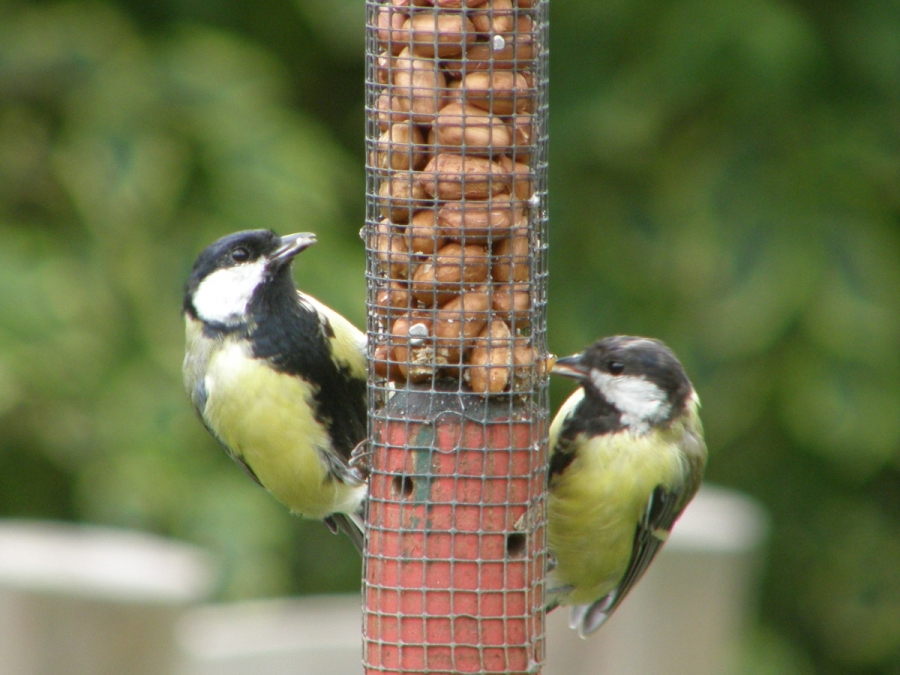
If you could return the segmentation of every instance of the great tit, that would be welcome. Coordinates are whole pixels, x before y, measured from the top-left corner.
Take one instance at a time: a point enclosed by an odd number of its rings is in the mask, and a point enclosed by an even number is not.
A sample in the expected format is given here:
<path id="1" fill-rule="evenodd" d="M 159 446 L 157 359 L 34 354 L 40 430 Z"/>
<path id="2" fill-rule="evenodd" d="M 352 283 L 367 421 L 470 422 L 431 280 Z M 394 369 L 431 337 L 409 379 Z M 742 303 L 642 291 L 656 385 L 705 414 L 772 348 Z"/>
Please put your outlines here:
<path id="1" fill-rule="evenodd" d="M 576 379 L 582 386 L 567 399 L 551 423 L 548 513 L 548 546 L 555 564 L 548 577 L 548 610 L 558 605 L 572 605 L 570 625 L 583 637 L 597 630 L 616 609 L 644 573 L 667 538 L 671 528 L 699 488 L 707 454 L 698 412 L 699 400 L 680 362 L 668 347 L 656 339 L 616 335 L 597 341 L 582 353 L 558 359 L 551 372 Z"/>
<path id="2" fill-rule="evenodd" d="M 229 455 L 256 481 L 293 512 L 306 517 L 324 520 L 333 531 L 345 531 L 360 551 L 363 545 L 362 507 L 368 491 L 364 479 L 349 463 L 353 449 L 366 438 L 366 336 L 340 315 L 295 287 L 290 266 L 296 255 L 317 242 L 312 232 L 280 236 L 269 230 L 251 230 L 228 235 L 204 249 L 195 262 L 185 292 L 186 351 L 183 366 L 184 383 L 192 403 L 206 428 L 224 447 Z"/>

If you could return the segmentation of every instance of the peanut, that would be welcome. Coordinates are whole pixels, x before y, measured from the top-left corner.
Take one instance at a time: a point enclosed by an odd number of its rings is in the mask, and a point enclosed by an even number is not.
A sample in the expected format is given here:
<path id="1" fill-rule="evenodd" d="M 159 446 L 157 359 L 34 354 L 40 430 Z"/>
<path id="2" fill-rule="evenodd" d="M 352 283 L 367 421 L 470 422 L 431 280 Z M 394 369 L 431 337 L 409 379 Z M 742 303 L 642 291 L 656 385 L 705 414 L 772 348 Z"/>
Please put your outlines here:
<path id="1" fill-rule="evenodd" d="M 530 244 L 527 230 L 519 228 L 513 236 L 501 240 L 494 245 L 494 261 L 491 271 L 492 277 L 495 281 L 504 283 L 529 281 L 529 264 Z"/>
<path id="2" fill-rule="evenodd" d="M 523 338 L 515 338 L 513 352 L 513 378 L 511 387 L 512 391 L 527 391 L 533 388 L 536 380 L 543 379 L 548 376 L 556 360 L 555 355 L 549 354 L 545 359 L 541 359 L 537 348 L 529 344 L 528 340 Z"/>
<path id="3" fill-rule="evenodd" d="M 514 161 L 509 156 L 504 156 L 499 159 L 499 163 L 505 172 L 510 175 L 513 183 L 513 191 L 517 199 L 524 201 L 530 200 L 532 194 L 532 186 L 531 182 L 532 172 L 531 168 L 525 163 Z"/>
<path id="4" fill-rule="evenodd" d="M 414 297 L 426 306 L 441 305 L 450 300 L 464 290 L 464 286 L 470 286 L 484 282 L 488 275 L 488 256 L 483 246 L 450 243 L 439 249 L 433 258 L 422 263 L 416 270 L 410 283 L 410 290 Z"/>
<path id="5" fill-rule="evenodd" d="M 465 102 L 498 115 L 510 115 L 514 113 L 530 112 L 532 105 L 532 91 L 525 76 L 521 73 L 507 70 L 498 70 L 492 73 L 488 71 L 478 71 L 470 73 L 463 78 L 461 88 L 461 94 Z"/>
<path id="6" fill-rule="evenodd" d="M 376 17 L 377 39 L 381 47 L 389 49 L 394 54 L 399 53 L 408 43 L 409 37 L 408 32 L 403 30 L 403 24 L 408 20 L 408 13 L 399 11 L 395 6 L 385 5 L 379 9 Z"/>
<path id="7" fill-rule="evenodd" d="M 487 323 L 487 314 L 489 306 L 488 295 L 484 292 L 470 291 L 447 302 L 435 315 L 434 334 L 436 352 L 446 365 L 459 364 L 461 355 L 475 337 L 479 335 Z"/>
<path id="8" fill-rule="evenodd" d="M 454 201 L 445 203 L 440 209 L 437 216 L 437 226 L 439 234 L 451 239 L 464 239 L 466 243 L 485 243 L 490 239 L 498 239 L 504 235 L 522 215 L 522 208 L 517 202 L 512 202 L 509 195 L 498 195 L 487 201 Z"/>
<path id="9" fill-rule="evenodd" d="M 418 174 L 410 172 L 398 172 L 389 179 L 384 178 L 379 188 L 380 208 L 382 216 L 388 218 L 393 222 L 403 224 L 409 221 L 413 212 L 428 206 L 429 201 L 423 188 L 416 178 Z"/>
<path id="10" fill-rule="evenodd" d="M 469 360 L 470 366 L 466 368 L 464 376 L 472 390 L 479 393 L 500 393 L 507 387 L 510 381 L 512 366 L 512 338 L 510 330 L 503 321 L 495 320 L 482 330 L 478 337 L 476 346 L 472 348 Z"/>
<path id="11" fill-rule="evenodd" d="M 392 352 L 386 344 L 379 344 L 375 346 L 373 356 L 374 372 L 379 378 L 394 381 L 406 379 L 400 370 Z"/>
<path id="12" fill-rule="evenodd" d="M 474 25 L 464 14 L 456 12 L 421 12 L 413 15 L 403 23 L 401 28 L 402 40 L 412 44 L 412 52 L 418 56 L 430 58 L 437 57 L 444 58 L 460 54 L 467 44 L 475 41 L 476 33 Z"/>
<path id="13" fill-rule="evenodd" d="M 512 0 L 490 0 L 486 8 L 472 13 L 471 20 L 474 27 L 480 34 L 503 33 L 508 33 L 512 31 L 515 21 Z"/>
<path id="14" fill-rule="evenodd" d="M 410 112 L 410 117 L 416 124 L 429 124 L 433 121 L 435 113 L 444 105 L 445 91 L 447 85 L 445 76 L 439 67 L 439 62 L 431 59 L 415 58 L 410 52 L 408 48 L 404 48 L 394 60 L 394 79 L 392 92 Z"/>
<path id="15" fill-rule="evenodd" d="M 459 103 L 450 103 L 441 109 L 435 119 L 434 126 L 436 132 L 435 139 L 439 145 L 465 146 L 465 151 L 470 154 L 484 154 L 493 155 L 507 150 L 512 138 L 509 128 L 500 118 L 492 115 L 486 111 L 471 105 L 465 106 Z"/>
<path id="16" fill-rule="evenodd" d="M 382 169 L 390 169 L 402 171 L 410 169 L 419 169 L 423 165 L 425 156 L 423 151 L 424 139 L 418 127 L 409 122 L 395 123 L 386 131 L 382 135 L 376 144 L 376 149 L 370 156 L 370 161 L 373 166 Z"/>
<path id="17" fill-rule="evenodd" d="M 503 39 L 503 46 L 499 50 L 492 41 L 474 43 L 466 52 L 464 56 L 448 61 L 447 70 L 448 74 L 460 77 L 469 72 L 481 70 L 506 70 L 528 66 L 534 57 L 533 44 L 532 23 L 530 17 L 524 15 L 519 17 L 516 31 L 512 33 L 496 34 Z"/>
<path id="18" fill-rule="evenodd" d="M 383 220 L 376 226 L 375 231 L 370 239 L 369 245 L 374 251 L 380 265 L 388 278 L 407 278 L 410 257 L 406 243 L 401 231 L 388 220 Z"/>
<path id="19" fill-rule="evenodd" d="M 420 382 L 430 377 L 433 373 L 434 348 L 430 338 L 432 326 L 431 320 L 426 317 L 414 317 L 408 318 L 399 318 L 394 322 L 390 336 L 394 355 L 397 361 L 397 366 L 404 379 L 413 382 Z"/>
<path id="20" fill-rule="evenodd" d="M 512 146 L 510 154 L 515 163 L 522 163 L 528 165 L 531 157 L 530 152 L 533 146 L 535 140 L 532 115 L 525 114 L 511 117 L 513 135 Z"/>
<path id="21" fill-rule="evenodd" d="M 387 51 L 383 51 L 378 57 L 376 61 L 376 74 L 375 81 L 380 84 L 387 85 L 390 81 L 390 74 L 393 66 L 392 55 Z"/>
<path id="22" fill-rule="evenodd" d="M 376 312 L 381 316 L 386 316 L 392 318 L 408 314 L 414 306 L 414 302 L 405 284 L 397 281 L 390 281 L 387 287 L 379 289 L 376 293 L 375 298 L 375 302 Z"/>
<path id="23" fill-rule="evenodd" d="M 530 284 L 526 283 L 503 284 L 495 288 L 492 294 L 492 308 L 497 314 L 501 315 L 509 322 L 526 320 L 530 317 L 531 301 Z"/>
<path id="24" fill-rule="evenodd" d="M 378 97 L 376 104 L 377 116 L 379 127 L 382 132 L 387 131 L 392 124 L 408 121 L 410 118 L 409 109 L 407 100 L 396 97 L 391 97 L 386 91 Z"/>
<path id="25" fill-rule="evenodd" d="M 516 30 L 511 33 L 495 34 L 493 38 L 486 42 L 477 42 L 469 46 L 465 53 L 446 60 L 444 66 L 448 78 L 459 79 L 474 71 L 505 70 L 526 68 L 532 65 L 534 57 L 534 37 L 532 21 L 526 14 L 518 18 Z M 497 44 L 497 37 L 502 39 L 501 45 Z"/>
<path id="26" fill-rule="evenodd" d="M 448 9 L 456 9 L 477 7 L 482 5 L 488 0 L 435 0 L 435 6 Z"/>
<path id="27" fill-rule="evenodd" d="M 509 193 L 510 183 L 510 175 L 503 171 L 502 165 L 485 158 L 464 156 L 440 152 L 431 159 L 419 175 L 419 183 L 426 193 L 441 200 L 486 199 L 494 195 Z"/>
<path id="28" fill-rule="evenodd" d="M 434 209 L 425 209 L 414 214 L 407 229 L 408 243 L 409 250 L 418 254 L 432 254 L 446 243 L 446 237 L 440 235 L 436 227 L 436 215 Z"/>

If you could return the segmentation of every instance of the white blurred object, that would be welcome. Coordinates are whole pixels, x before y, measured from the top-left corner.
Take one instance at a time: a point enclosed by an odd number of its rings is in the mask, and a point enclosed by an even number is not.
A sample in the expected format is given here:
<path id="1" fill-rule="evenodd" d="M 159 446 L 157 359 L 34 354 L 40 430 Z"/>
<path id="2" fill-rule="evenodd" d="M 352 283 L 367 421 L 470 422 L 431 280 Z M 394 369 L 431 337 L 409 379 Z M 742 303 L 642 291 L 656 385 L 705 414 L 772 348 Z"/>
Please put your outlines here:
<path id="1" fill-rule="evenodd" d="M 198 608 L 187 613 L 179 623 L 179 642 L 184 658 L 181 675 L 328 675 L 361 673 L 361 602 L 358 595 L 340 596 L 317 596 L 287 599 L 249 601 Z"/>
<path id="2" fill-rule="evenodd" d="M 99 527 L 23 520 L 19 521 L 0 521 L 0 674 L 9 675 L 169 675 L 176 659 L 172 626 L 185 607 L 207 597 L 213 580 L 213 566 L 208 555 L 196 547 L 141 533 Z"/>
<path id="3" fill-rule="evenodd" d="M 582 641 L 568 626 L 568 608 L 558 608 L 547 619 L 547 663 L 541 675 L 645 675 L 650 672 L 698 675 L 728 675 L 737 671 L 739 665 L 736 661 L 747 626 L 754 617 L 763 546 L 767 532 L 767 515 L 756 502 L 738 492 L 704 485 L 677 523 L 667 543 L 645 575 L 606 624 L 595 634 Z"/>

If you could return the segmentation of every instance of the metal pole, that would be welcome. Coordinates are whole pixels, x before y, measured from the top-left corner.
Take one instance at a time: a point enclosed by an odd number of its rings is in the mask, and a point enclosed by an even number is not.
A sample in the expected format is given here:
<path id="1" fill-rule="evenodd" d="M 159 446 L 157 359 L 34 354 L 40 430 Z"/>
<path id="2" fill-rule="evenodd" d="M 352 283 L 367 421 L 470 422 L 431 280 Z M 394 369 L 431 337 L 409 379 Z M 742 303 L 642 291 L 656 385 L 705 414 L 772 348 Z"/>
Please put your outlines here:
<path id="1" fill-rule="evenodd" d="M 544 658 L 545 497 L 548 409 L 546 328 L 547 0 L 367 0 L 367 217 L 366 228 L 370 365 L 370 491 L 364 591 L 364 662 L 367 673 L 538 673 Z"/>

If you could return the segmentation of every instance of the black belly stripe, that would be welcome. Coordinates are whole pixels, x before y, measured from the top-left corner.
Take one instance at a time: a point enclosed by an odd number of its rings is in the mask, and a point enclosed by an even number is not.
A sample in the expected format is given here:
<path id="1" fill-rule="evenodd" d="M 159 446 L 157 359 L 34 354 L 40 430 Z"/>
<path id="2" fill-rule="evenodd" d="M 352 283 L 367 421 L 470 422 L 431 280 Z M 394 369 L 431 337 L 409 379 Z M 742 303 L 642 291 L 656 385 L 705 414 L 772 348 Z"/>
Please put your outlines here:
<path id="1" fill-rule="evenodd" d="M 326 326 L 320 320 L 318 312 L 300 302 L 290 277 L 286 277 L 287 284 L 272 282 L 260 288 L 251 300 L 250 309 L 253 327 L 248 335 L 254 357 L 267 360 L 275 370 L 300 378 L 311 384 L 316 407 L 314 414 L 317 421 L 327 428 L 335 451 L 346 459 L 366 434 L 366 383 L 364 379 L 352 377 L 349 365 L 342 368 L 335 363 L 326 331 L 334 332 L 329 321 Z"/>

